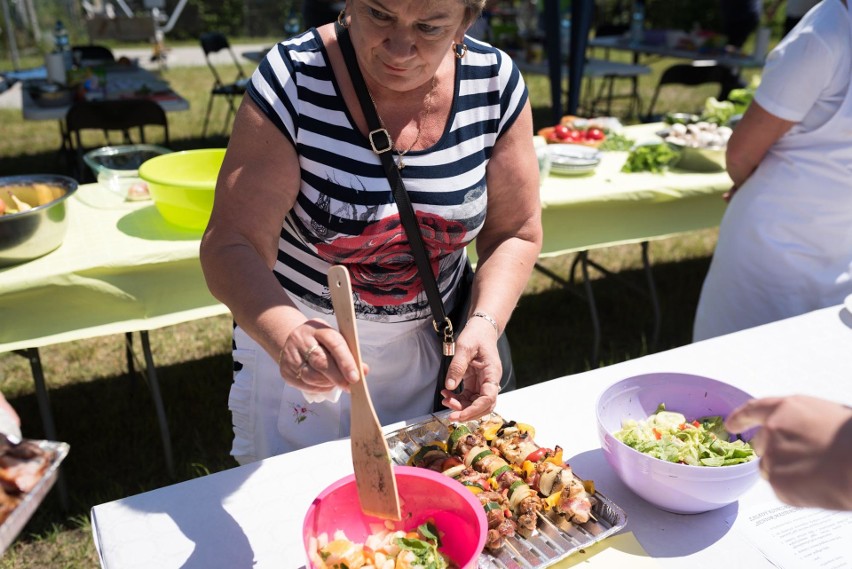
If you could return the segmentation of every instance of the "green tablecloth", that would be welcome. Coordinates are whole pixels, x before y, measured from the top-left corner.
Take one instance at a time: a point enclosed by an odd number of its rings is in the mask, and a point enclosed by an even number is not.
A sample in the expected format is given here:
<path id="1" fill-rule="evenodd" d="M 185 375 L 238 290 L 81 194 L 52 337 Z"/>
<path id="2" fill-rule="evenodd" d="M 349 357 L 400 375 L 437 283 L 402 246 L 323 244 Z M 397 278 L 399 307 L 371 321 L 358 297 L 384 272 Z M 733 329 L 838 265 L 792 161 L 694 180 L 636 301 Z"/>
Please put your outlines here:
<path id="1" fill-rule="evenodd" d="M 628 156 L 628 152 L 604 152 L 601 163 L 593 175 L 571 176 L 552 174 L 542 181 L 541 193 L 544 234 L 543 257 L 571 252 L 667 237 L 680 233 L 718 226 L 726 205 L 721 195 L 731 187 L 732 183 L 726 172 L 703 174 L 673 170 L 664 174 L 619 172 Z M 662 125 L 649 124 L 626 127 L 624 134 L 640 142 L 652 138 Z"/>
<path id="2" fill-rule="evenodd" d="M 0 352 L 8 351 L 131 331 L 148 330 L 229 312 L 209 292 L 202 274 L 198 257 L 200 232 L 187 232 L 166 223 L 151 202 L 119 202 L 107 190 L 96 184 L 82 186 L 67 202 L 68 232 L 62 246 L 50 254 L 32 261 L 0 270 Z"/>
<path id="3" fill-rule="evenodd" d="M 124 203 L 97 184 L 83 185 L 68 202 L 69 231 L 61 248 L 37 260 L 0 270 L 0 352 L 126 332 L 153 329 L 229 312 L 210 295 L 201 271 L 198 256 L 200 233 L 183 231 L 164 222 L 151 202 Z M 726 204 L 720 195 L 732 185 L 726 173 L 698 174 L 672 172 L 664 174 L 624 174 L 619 171 L 628 153 L 604 153 L 603 160 L 594 175 L 578 177 L 551 175 L 544 180 L 541 189 L 544 231 L 543 256 L 653 239 L 718 225 Z M 640 140 L 653 135 L 660 125 L 643 125 L 626 128 L 626 135 Z"/>

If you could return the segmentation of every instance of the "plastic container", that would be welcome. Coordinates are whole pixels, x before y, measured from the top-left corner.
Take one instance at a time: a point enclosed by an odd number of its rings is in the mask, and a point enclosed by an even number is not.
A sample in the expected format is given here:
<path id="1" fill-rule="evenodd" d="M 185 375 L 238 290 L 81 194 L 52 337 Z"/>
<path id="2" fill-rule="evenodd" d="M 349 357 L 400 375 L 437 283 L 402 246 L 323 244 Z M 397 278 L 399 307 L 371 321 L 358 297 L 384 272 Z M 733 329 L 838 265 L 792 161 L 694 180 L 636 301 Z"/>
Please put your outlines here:
<path id="1" fill-rule="evenodd" d="M 615 438 L 614 433 L 620 430 L 625 419 L 643 420 L 655 412 L 660 403 L 665 403 L 667 410 L 681 412 L 689 419 L 718 415 L 725 417 L 736 408 L 751 398 L 746 392 L 717 380 L 706 377 L 679 373 L 653 373 L 625 379 L 609 387 L 597 398 L 596 409 L 598 434 L 606 459 L 624 483 L 635 493 L 657 507 L 674 513 L 691 514 L 718 509 L 734 502 L 759 479 L 759 458 L 746 463 L 720 467 L 694 466 L 668 462 L 637 451 Z M 745 441 L 755 434 L 753 430 L 742 434 Z"/>
<path id="2" fill-rule="evenodd" d="M 148 185 L 151 196 L 158 211 L 166 221 L 182 228 L 193 230 L 202 230 L 206 228 L 212 209 L 216 182 L 226 151 L 223 147 L 176 152 L 156 157 L 145 162 L 139 169 L 139 175 Z"/>
<path id="3" fill-rule="evenodd" d="M 447 555 L 462 569 L 472 569 L 476 567 L 478 558 L 485 545 L 487 528 L 487 519 L 483 508 L 478 499 L 463 485 L 444 475 L 427 469 L 404 466 L 394 466 L 402 512 L 402 521 L 396 523 L 398 529 L 411 530 L 431 519 L 442 534 L 441 552 Z M 316 497 L 307 511 L 303 524 L 303 539 L 308 569 L 314 568 L 309 551 L 312 537 L 325 533 L 332 539 L 335 531 L 342 530 L 350 541 L 362 544 L 373 531 L 370 524 L 382 524 L 385 520 L 365 515 L 361 510 L 354 473 L 330 485 Z"/>
<path id="4" fill-rule="evenodd" d="M 98 182 L 123 199 L 134 200 L 150 199 L 147 184 L 140 179 L 138 171 L 140 166 L 149 159 L 173 152 L 169 149 L 161 146 L 145 144 L 100 147 L 85 154 L 83 158 L 96 177 Z"/>

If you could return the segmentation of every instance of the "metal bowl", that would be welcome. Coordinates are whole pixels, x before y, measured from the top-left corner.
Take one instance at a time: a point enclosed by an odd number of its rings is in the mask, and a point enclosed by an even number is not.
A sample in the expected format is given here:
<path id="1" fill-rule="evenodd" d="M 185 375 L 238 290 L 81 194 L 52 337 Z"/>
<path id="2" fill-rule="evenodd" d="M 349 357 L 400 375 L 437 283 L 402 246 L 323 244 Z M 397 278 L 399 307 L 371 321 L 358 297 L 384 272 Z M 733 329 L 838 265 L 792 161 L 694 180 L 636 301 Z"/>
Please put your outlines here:
<path id="1" fill-rule="evenodd" d="M 0 198 L 8 204 L 11 200 L 8 194 L 10 190 L 21 200 L 33 206 L 29 211 L 0 215 L 0 267 L 10 266 L 40 257 L 58 248 L 63 242 L 67 230 L 66 199 L 77 190 L 78 184 L 74 179 L 65 176 L 44 174 L 46 175 L 25 175 L 0 177 Z"/>
<path id="2" fill-rule="evenodd" d="M 668 145 L 679 154 L 679 158 L 672 164 L 673 167 L 682 170 L 705 173 L 722 172 L 726 170 L 726 147 L 713 148 L 711 147 L 700 148 L 688 146 L 671 141 L 667 141 Z"/>

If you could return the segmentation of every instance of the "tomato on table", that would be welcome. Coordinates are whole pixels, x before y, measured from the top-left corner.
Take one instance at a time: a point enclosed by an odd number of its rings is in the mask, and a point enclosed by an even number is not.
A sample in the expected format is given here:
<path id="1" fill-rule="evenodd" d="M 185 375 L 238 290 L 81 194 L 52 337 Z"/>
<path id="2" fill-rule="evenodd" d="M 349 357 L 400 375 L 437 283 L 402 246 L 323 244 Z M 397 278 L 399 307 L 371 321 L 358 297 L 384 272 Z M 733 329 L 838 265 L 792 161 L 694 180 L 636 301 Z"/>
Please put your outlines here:
<path id="1" fill-rule="evenodd" d="M 585 135 L 587 140 L 597 141 L 604 140 L 606 134 L 600 129 L 595 127 L 591 127 L 586 131 Z"/>

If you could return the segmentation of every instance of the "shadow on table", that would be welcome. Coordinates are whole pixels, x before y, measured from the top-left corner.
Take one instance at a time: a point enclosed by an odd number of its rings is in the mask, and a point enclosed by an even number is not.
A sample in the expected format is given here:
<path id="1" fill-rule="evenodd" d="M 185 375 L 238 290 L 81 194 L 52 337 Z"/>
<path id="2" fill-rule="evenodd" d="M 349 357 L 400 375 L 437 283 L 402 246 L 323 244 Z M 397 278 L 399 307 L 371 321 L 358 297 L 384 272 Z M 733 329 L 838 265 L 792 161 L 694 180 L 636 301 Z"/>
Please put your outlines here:
<path id="1" fill-rule="evenodd" d="M 707 513 L 686 515 L 670 513 L 659 509 L 647 510 L 649 504 L 624 485 L 607 461 L 601 448 L 581 453 L 569 459 L 572 469 L 580 478 L 593 480 L 598 491 L 618 505 L 627 513 L 627 530 L 632 531 L 647 553 L 655 558 L 683 557 L 705 549 L 722 538 L 730 529 L 732 521 L 728 521 L 737 516 L 738 502 Z"/>
<path id="2" fill-rule="evenodd" d="M 130 236 L 150 240 L 165 240 L 169 241 L 188 240 L 199 240 L 203 231 L 184 229 L 167 222 L 157 211 L 153 204 L 148 207 L 136 210 L 122 217 L 117 224 L 117 228 L 122 232 Z"/>
<path id="3" fill-rule="evenodd" d="M 212 567 L 229 567 L 238 568 L 255 566 L 256 559 L 251 544 L 244 530 L 224 507 L 230 496 L 246 483 L 260 466 L 258 462 L 249 465 L 194 480 L 195 492 L 188 492 L 179 484 L 158 489 L 154 499 L 150 493 L 130 497 L 122 501 L 123 509 L 149 513 L 167 515 L 175 523 L 182 537 L 193 543 L 192 553 L 181 566 L 182 569 L 208 569 Z M 167 557 L 183 550 L 180 536 L 173 539 L 174 551 L 161 551 L 160 554 Z M 113 521 L 119 521 L 121 514 L 117 514 Z M 150 559 L 156 559 L 158 555 L 153 555 Z M 112 544 L 119 547 L 123 544 Z"/>
<path id="4" fill-rule="evenodd" d="M 848 328 L 852 329 L 852 301 L 847 301 L 848 308 L 845 307 L 840 309 L 839 316 L 842 323 Z"/>

